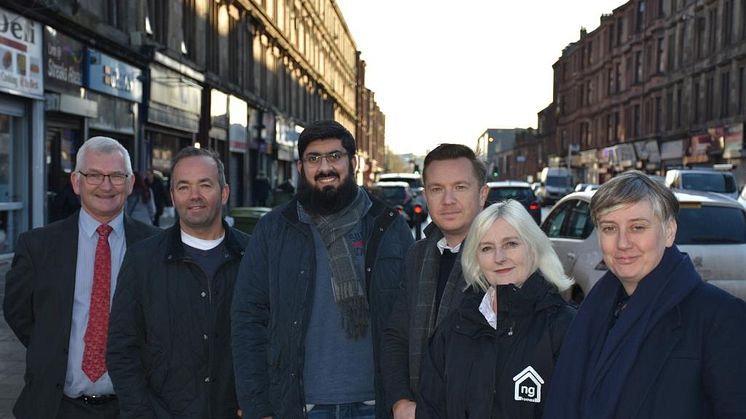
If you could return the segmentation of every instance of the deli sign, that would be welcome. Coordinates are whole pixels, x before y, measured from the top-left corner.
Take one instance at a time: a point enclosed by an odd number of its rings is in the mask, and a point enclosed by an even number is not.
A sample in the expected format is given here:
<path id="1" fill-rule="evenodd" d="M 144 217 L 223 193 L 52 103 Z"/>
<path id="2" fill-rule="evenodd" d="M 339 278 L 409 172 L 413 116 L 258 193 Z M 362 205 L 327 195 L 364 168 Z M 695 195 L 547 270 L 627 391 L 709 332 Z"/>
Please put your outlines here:
<path id="1" fill-rule="evenodd" d="M 42 25 L 34 21 L 0 8 L 0 90 L 13 94 L 37 98 L 43 98 L 43 72 Z"/>

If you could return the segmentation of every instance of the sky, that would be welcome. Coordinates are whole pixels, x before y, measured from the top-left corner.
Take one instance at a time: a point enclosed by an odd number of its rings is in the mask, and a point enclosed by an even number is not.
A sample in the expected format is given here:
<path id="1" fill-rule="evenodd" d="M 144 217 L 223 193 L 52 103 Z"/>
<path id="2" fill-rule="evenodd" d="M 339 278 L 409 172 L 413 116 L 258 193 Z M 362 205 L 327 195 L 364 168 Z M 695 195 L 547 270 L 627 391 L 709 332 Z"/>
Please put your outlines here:
<path id="1" fill-rule="evenodd" d="M 456 1 L 434 0 L 336 0 L 358 49 L 366 63 L 366 86 L 374 92 L 377 103 L 386 117 L 386 145 L 396 153 L 423 155 L 442 142 L 454 142 L 476 147 L 477 138 L 488 128 L 537 128 L 537 113 L 552 102 L 553 67 L 564 47 L 578 40 L 581 26 L 590 32 L 599 26 L 601 16 L 626 3 L 622 0 L 464 0 Z"/>

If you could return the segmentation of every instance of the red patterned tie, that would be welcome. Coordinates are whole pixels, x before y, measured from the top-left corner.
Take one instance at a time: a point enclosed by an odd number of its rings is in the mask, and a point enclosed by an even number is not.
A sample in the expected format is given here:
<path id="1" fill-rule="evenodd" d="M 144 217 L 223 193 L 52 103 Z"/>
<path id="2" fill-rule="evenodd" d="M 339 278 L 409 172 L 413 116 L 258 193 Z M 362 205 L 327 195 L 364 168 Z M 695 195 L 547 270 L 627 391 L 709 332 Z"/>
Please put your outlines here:
<path id="1" fill-rule="evenodd" d="M 112 230 L 110 226 L 101 224 L 97 229 L 99 236 L 95 256 L 95 261 L 88 322 L 84 337 L 85 348 L 83 353 L 82 370 L 92 382 L 96 382 L 106 371 L 105 356 L 107 340 L 110 305 L 111 271 L 111 254 L 108 237 Z"/>

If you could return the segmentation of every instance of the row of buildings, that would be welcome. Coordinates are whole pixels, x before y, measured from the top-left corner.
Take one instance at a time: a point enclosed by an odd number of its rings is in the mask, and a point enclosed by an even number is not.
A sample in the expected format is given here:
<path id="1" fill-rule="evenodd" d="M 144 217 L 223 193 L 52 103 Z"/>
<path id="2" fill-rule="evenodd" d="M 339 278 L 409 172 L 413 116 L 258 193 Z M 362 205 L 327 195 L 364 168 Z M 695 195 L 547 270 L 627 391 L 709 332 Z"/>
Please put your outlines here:
<path id="1" fill-rule="evenodd" d="M 571 168 L 578 182 L 601 183 L 617 173 L 634 167 L 652 174 L 662 174 L 670 167 L 699 166 L 731 168 L 741 184 L 746 183 L 746 168 L 744 164 L 743 128 L 746 117 L 746 0 L 631 0 L 601 18 L 600 26 L 590 33 L 581 28 L 580 39 L 566 47 L 554 67 L 553 102 L 538 113 L 538 129 L 519 130 L 510 144 L 497 145 L 489 160 L 503 179 L 533 177 L 544 166 L 562 166 Z M 487 152 L 491 136 L 487 130 L 478 142 L 480 150 Z"/>
<path id="2" fill-rule="evenodd" d="M 295 176 L 296 140 L 304 124 L 316 119 L 336 119 L 353 132 L 359 143 L 360 183 L 372 178 L 383 162 L 385 119 L 371 91 L 365 87 L 365 65 L 335 0 L 0 0 L 0 254 L 12 253 L 17 233 L 62 217 L 70 189 L 69 180 L 78 148 L 87 137 L 103 135 L 115 138 L 129 150 L 135 170 L 155 169 L 169 177 L 171 158 L 184 146 L 195 145 L 212 148 L 221 155 L 232 190 L 230 206 L 252 205 L 252 179 L 264 172 L 275 185 Z"/>

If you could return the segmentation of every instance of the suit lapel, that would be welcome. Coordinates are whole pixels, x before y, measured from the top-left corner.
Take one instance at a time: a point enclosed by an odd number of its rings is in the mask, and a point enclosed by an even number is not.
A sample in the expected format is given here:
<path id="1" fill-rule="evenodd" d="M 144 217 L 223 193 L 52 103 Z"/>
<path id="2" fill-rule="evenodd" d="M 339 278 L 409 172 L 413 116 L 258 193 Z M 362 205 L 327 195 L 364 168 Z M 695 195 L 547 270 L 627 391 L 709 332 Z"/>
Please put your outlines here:
<path id="1" fill-rule="evenodd" d="M 460 264 L 461 253 L 459 252 L 454 262 L 444 290 L 441 303 L 439 307 L 439 311 L 437 316 L 436 325 L 440 324 L 449 313 L 459 307 L 463 294 L 463 289 L 466 285 L 462 274 L 461 262 Z"/>
<path id="2" fill-rule="evenodd" d="M 46 274 L 52 278 L 56 277 L 60 279 L 56 281 L 63 308 L 66 314 L 60 317 L 63 324 L 63 330 L 67 331 L 68 340 L 71 325 L 74 300 L 77 264 L 78 242 L 78 228 L 79 212 L 65 220 L 61 226 L 58 238 L 52 240 L 49 244 L 54 255 L 49 259 L 55 261 L 49 265 L 50 272 Z"/>

